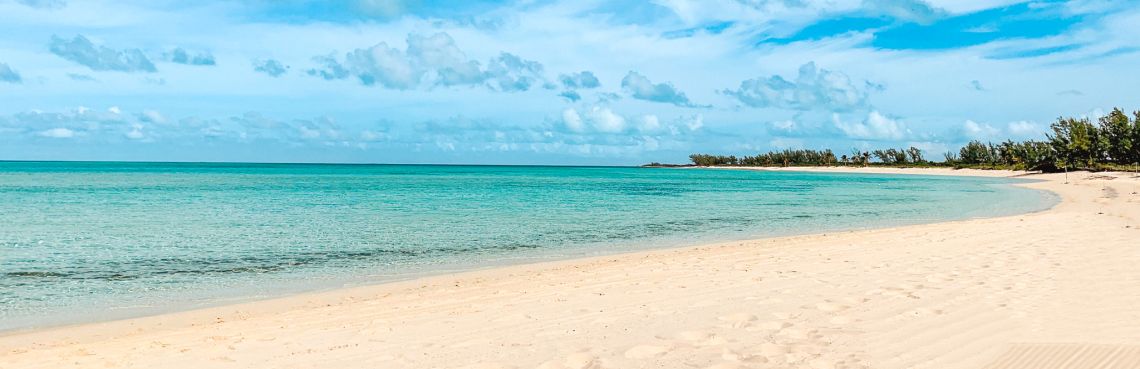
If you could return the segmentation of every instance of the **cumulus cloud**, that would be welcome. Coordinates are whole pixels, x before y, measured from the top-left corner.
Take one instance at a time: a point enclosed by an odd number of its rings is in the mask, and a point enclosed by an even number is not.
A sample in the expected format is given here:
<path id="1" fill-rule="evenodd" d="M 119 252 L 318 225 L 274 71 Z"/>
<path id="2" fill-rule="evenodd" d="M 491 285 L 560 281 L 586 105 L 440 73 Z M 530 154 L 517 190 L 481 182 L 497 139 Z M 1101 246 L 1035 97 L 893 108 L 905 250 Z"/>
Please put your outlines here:
<path id="1" fill-rule="evenodd" d="M 574 109 L 568 109 L 564 110 L 562 116 L 565 127 L 572 132 L 582 132 L 591 131 L 609 133 L 617 133 L 623 131 L 626 126 L 626 121 L 624 117 L 615 113 L 609 108 L 595 106 L 581 113 Z"/>
<path id="2" fill-rule="evenodd" d="M 800 66 L 796 80 L 791 82 L 780 76 L 762 77 L 743 81 L 736 90 L 723 90 L 722 93 L 734 97 L 744 104 L 751 107 L 770 107 L 801 110 L 813 110 L 848 111 L 867 106 L 868 93 L 866 89 L 857 87 L 845 74 L 817 68 L 813 61 Z"/>
<path id="3" fill-rule="evenodd" d="M 157 72 L 156 67 L 146 55 L 139 49 L 128 49 L 118 50 L 100 45 L 96 45 L 82 35 L 78 35 L 69 40 L 53 35 L 49 47 L 50 52 L 67 60 L 86 66 L 95 71 L 147 72 Z"/>
<path id="4" fill-rule="evenodd" d="M 1016 121 L 1010 122 L 1003 126 L 970 120 L 966 120 L 959 126 L 952 128 L 948 134 L 949 136 L 961 141 L 974 140 L 990 141 L 1018 137 L 1022 138 L 1033 137 L 1041 135 L 1044 131 L 1041 127 L 1029 121 Z"/>
<path id="5" fill-rule="evenodd" d="M 680 120 L 683 125 L 690 131 L 696 131 L 700 129 L 704 126 L 703 116 L 700 113 L 695 115 L 681 118 Z"/>
<path id="6" fill-rule="evenodd" d="M 506 53 L 502 53 L 498 57 L 494 58 L 489 62 L 485 73 L 485 77 L 490 85 L 501 91 L 525 91 L 542 78 L 543 70 L 543 66 L 538 62 L 526 60 L 512 54 Z"/>
<path id="7" fill-rule="evenodd" d="M 1021 137 L 1039 135 L 1044 131 L 1034 123 L 1027 121 L 1015 121 L 1008 124 L 1007 130 L 1012 135 Z"/>
<path id="8" fill-rule="evenodd" d="M 315 119 L 307 120 L 297 120 L 293 122 L 301 139 L 309 140 L 323 140 L 327 141 L 331 140 L 335 141 L 341 139 L 342 133 L 339 126 L 332 117 L 324 116 Z"/>
<path id="9" fill-rule="evenodd" d="M 500 91 L 525 91 L 542 79 L 543 67 L 540 63 L 524 59 L 509 53 L 502 53 L 488 62 L 486 69 L 477 61 L 468 58 L 449 34 L 440 32 L 429 36 L 409 33 L 406 50 L 402 51 L 383 42 L 366 49 L 357 49 L 346 54 L 342 61 L 335 55 L 320 56 L 313 58 L 321 67 L 307 70 L 307 74 L 330 80 L 346 79 L 354 76 L 364 85 L 403 90 L 413 89 L 423 86 L 475 86 L 482 85 Z"/>
<path id="10" fill-rule="evenodd" d="M 179 64 L 203 66 L 212 66 L 217 64 L 215 58 L 209 51 L 190 52 L 181 47 L 177 47 L 169 52 L 165 56 L 167 61 Z"/>
<path id="11" fill-rule="evenodd" d="M 143 125 L 138 123 L 131 123 L 131 129 L 123 135 L 129 139 L 136 140 L 141 140 L 147 137 L 143 132 Z"/>
<path id="12" fill-rule="evenodd" d="M 256 59 L 252 61 L 254 71 L 264 73 L 272 77 L 278 77 L 285 74 L 289 67 L 274 59 Z"/>
<path id="13" fill-rule="evenodd" d="M 634 98 L 637 99 L 656 102 L 667 103 L 683 107 L 696 107 L 683 92 L 680 91 L 670 83 L 665 82 L 655 84 L 646 77 L 634 71 L 630 71 L 622 80 L 622 88 Z"/>
<path id="14" fill-rule="evenodd" d="M 20 74 L 14 70 L 6 63 L 0 62 L 0 82 L 5 82 L 10 83 L 17 84 L 22 82 L 22 78 Z"/>
<path id="15" fill-rule="evenodd" d="M 0 132 L 6 132 L 18 136 L 22 135 L 58 138 L 66 138 L 96 134 L 103 132 L 119 132 L 129 120 L 120 111 L 114 108 L 103 110 L 98 110 L 80 106 L 75 108 L 55 112 L 32 110 L 16 113 L 9 116 L 0 116 Z"/>
<path id="16" fill-rule="evenodd" d="M 1000 133 L 1000 130 L 988 124 L 976 122 L 972 120 L 966 120 L 961 127 L 962 137 L 969 139 L 990 139 L 998 137 Z"/>
<path id="17" fill-rule="evenodd" d="M 883 141 L 905 139 L 910 133 L 909 129 L 900 121 L 886 116 L 877 111 L 872 111 L 868 114 L 867 118 L 860 122 L 846 122 L 842 120 L 838 114 L 833 114 L 832 119 L 833 125 L 849 138 L 857 139 Z"/>
<path id="18" fill-rule="evenodd" d="M 75 136 L 76 132 L 70 129 L 66 128 L 53 128 L 38 132 L 38 136 L 53 138 L 71 138 Z"/>
<path id="19" fill-rule="evenodd" d="M 418 148 L 430 145 L 441 151 L 470 152 L 529 152 L 579 156 L 622 156 L 650 151 L 666 150 L 689 151 L 688 143 L 700 134 L 679 134 L 686 129 L 683 123 L 688 118 L 681 118 L 667 122 L 652 114 L 647 115 L 625 116 L 606 107 L 596 106 L 562 110 L 559 118 L 537 125 L 515 125 L 485 120 L 474 120 L 458 117 L 443 121 L 430 121 L 415 125 L 415 132 L 387 134 L 384 144 L 389 147 L 403 144 Z"/>
<path id="20" fill-rule="evenodd" d="M 582 134 L 591 133 L 617 134 L 619 133 L 653 135 L 677 135 L 683 132 L 693 132 L 702 128 L 704 124 L 702 115 L 684 116 L 671 121 L 667 123 L 662 121 L 657 115 L 649 114 L 638 116 L 624 116 L 607 107 L 599 106 L 580 109 L 570 108 L 563 110 L 561 117 L 561 126 L 567 132 Z"/>
<path id="21" fill-rule="evenodd" d="M 592 72 L 588 71 L 581 71 L 581 72 L 565 74 L 560 74 L 559 80 L 563 86 L 568 89 L 590 89 L 600 87 L 600 82 Z"/>

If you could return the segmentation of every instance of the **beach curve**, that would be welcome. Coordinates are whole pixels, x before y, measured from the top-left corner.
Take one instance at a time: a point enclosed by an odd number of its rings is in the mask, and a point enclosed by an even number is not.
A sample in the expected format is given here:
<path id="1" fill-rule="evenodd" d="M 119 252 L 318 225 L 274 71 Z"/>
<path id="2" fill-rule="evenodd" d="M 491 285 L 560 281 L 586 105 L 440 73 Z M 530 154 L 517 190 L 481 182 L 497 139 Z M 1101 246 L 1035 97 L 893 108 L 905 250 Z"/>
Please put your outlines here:
<path id="1" fill-rule="evenodd" d="M 1040 181 L 1018 185 L 1055 192 L 1062 200 L 1055 208 L 1036 213 L 998 218 L 744 241 L 498 268 L 135 319 L 0 335 L 0 361 L 6 367 L 345 367 L 618 368 L 661 367 L 968 368 L 999 362 L 1002 368 L 1026 367 L 1005 358 L 1026 345 L 1067 344 L 1127 349 L 1140 335 L 1140 285 L 1138 237 L 1140 209 L 1134 174 L 1068 173 L 1025 176 Z M 1014 172 L 878 169 L 903 173 L 1013 176 Z M 1131 365 L 1136 356 L 1120 355 L 1108 365 Z M 867 169 L 841 168 L 824 170 L 871 171 Z"/>

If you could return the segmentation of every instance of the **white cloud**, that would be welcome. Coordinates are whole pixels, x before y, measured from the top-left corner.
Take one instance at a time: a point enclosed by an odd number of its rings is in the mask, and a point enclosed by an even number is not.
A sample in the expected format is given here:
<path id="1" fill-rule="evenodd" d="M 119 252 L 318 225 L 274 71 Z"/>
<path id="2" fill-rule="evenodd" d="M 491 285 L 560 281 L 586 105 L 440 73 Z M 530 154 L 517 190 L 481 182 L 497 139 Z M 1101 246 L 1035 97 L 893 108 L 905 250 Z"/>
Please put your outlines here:
<path id="1" fill-rule="evenodd" d="M 133 140 L 139 140 L 144 138 L 144 135 L 142 131 L 143 125 L 136 123 L 131 125 L 131 130 L 125 133 L 126 137 Z"/>
<path id="2" fill-rule="evenodd" d="M 868 95 L 867 89 L 858 87 L 845 74 L 817 68 L 813 61 L 800 66 L 795 82 L 789 81 L 780 76 L 763 77 L 742 81 L 736 90 L 722 90 L 724 94 L 734 97 L 747 106 L 756 107 L 771 107 L 800 110 L 812 110 L 849 111 L 865 106 Z"/>
<path id="3" fill-rule="evenodd" d="M 988 124 L 976 122 L 972 120 L 967 120 L 963 123 L 962 130 L 964 137 L 972 139 L 992 139 L 998 137 L 1000 133 L 1000 130 Z"/>
<path id="4" fill-rule="evenodd" d="M 66 128 L 53 128 L 48 130 L 40 131 L 38 134 L 39 136 L 53 138 L 71 138 L 75 136 L 76 132 L 70 129 Z"/>
<path id="5" fill-rule="evenodd" d="M 1039 135 L 1043 133 L 1043 130 L 1034 123 L 1027 121 L 1016 121 L 1008 123 L 1008 131 L 1011 135 L 1021 137 Z"/>
<path id="6" fill-rule="evenodd" d="M 649 101 L 667 103 L 683 107 L 691 107 L 695 106 L 684 93 L 668 82 L 654 84 L 646 77 L 634 71 L 630 71 L 621 81 L 622 88 L 631 94 L 632 98 Z"/>
<path id="7" fill-rule="evenodd" d="M 454 39 L 444 31 L 428 36 L 412 33 L 407 36 L 407 47 L 404 51 L 394 48 L 383 42 L 366 49 L 357 49 L 347 53 L 341 61 L 334 55 L 319 56 L 314 58 L 322 67 L 307 70 L 307 74 L 330 80 L 336 80 L 354 77 L 366 86 L 379 86 L 392 89 L 405 90 L 415 89 L 424 86 L 467 86 L 484 85 L 500 91 L 526 91 L 543 78 L 543 66 L 539 63 L 504 52 L 489 60 L 485 68 L 477 61 L 469 58 L 456 44 Z"/>
<path id="8" fill-rule="evenodd" d="M 583 122 L 581 117 L 575 109 L 568 108 L 563 111 L 562 116 L 562 120 L 564 124 L 567 129 L 573 132 L 582 132 L 585 130 L 585 126 Z"/>
<path id="9" fill-rule="evenodd" d="M 320 138 L 321 134 L 320 130 L 304 126 L 298 126 L 298 130 L 302 138 L 307 139 L 313 139 Z"/>
<path id="10" fill-rule="evenodd" d="M 623 131 L 625 128 L 625 119 L 608 108 L 593 107 L 588 114 L 589 120 L 593 122 L 594 128 L 601 132 L 615 133 Z"/>
<path id="11" fill-rule="evenodd" d="M 768 144 L 771 148 L 780 149 L 798 149 L 804 147 L 804 140 L 795 138 L 777 137 L 770 140 Z"/>
<path id="12" fill-rule="evenodd" d="M 704 119 L 702 114 L 697 114 L 683 119 L 683 123 L 685 127 L 689 129 L 689 131 L 696 131 L 700 129 L 704 126 Z"/>
<path id="13" fill-rule="evenodd" d="M 656 115 L 646 115 L 641 118 L 641 123 L 639 126 L 639 130 L 646 132 L 656 132 L 662 129 L 662 127 L 658 118 Z"/>
<path id="14" fill-rule="evenodd" d="M 367 142 L 378 141 L 385 137 L 385 133 L 369 130 L 365 130 L 360 133 L 360 139 Z"/>
<path id="15" fill-rule="evenodd" d="M 908 136 L 910 132 L 904 124 L 900 121 L 886 116 L 877 111 L 871 111 L 868 115 L 866 119 L 861 122 L 844 122 L 838 114 L 833 114 L 832 120 L 834 125 L 849 138 L 855 139 L 876 140 L 882 141 L 891 140 L 901 140 Z"/>

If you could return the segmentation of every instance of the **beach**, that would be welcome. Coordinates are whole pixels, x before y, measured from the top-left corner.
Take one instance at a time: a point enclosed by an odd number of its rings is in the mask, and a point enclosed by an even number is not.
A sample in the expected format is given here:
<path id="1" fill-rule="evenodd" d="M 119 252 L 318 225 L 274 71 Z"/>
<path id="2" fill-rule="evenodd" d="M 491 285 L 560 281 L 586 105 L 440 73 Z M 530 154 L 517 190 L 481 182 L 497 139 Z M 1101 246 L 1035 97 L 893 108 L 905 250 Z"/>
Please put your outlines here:
<path id="1" fill-rule="evenodd" d="M 1062 200 L 1050 210 L 1019 215 L 877 229 L 761 239 L 503 267 L 124 320 L 11 333 L 0 336 L 0 368 L 106 367 L 111 368 L 849 368 L 1133 368 L 1140 366 L 1140 180 L 1129 173 L 1022 174 L 1018 172 L 926 169 L 798 168 L 808 170 L 903 173 L 908 174 L 1010 176 L 1039 180 L 1018 185 L 1053 192 Z"/>

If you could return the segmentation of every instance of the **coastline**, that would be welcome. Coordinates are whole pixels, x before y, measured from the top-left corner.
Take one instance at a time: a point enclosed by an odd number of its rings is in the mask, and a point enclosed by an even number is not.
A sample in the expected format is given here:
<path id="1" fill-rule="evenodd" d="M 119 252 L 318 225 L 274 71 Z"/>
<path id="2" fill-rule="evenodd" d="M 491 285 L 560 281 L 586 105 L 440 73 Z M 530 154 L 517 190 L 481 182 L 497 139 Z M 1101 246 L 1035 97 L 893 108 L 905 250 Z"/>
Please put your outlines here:
<path id="1" fill-rule="evenodd" d="M 1140 302 L 1140 287 L 1131 286 L 1140 272 L 1116 269 L 1113 295 L 1099 296 L 1105 288 L 1067 291 L 1091 294 L 1091 301 L 1058 298 L 1039 284 L 1057 282 L 1071 245 L 1098 245 L 1097 260 L 1108 265 L 1140 262 L 1140 255 L 1123 247 L 1138 234 L 1135 183 L 1131 173 L 1109 181 L 1086 173 L 1072 173 L 1069 185 L 1060 174 L 1023 176 L 1041 181 L 1017 185 L 1054 192 L 1063 200 L 1051 209 L 1032 214 L 888 228 L 741 241 L 509 266 L 132 319 L 0 334 L 0 360 L 15 367 L 58 366 L 71 362 L 122 367 L 254 366 L 341 367 L 367 366 L 426 367 L 638 367 L 673 362 L 678 356 L 700 361 L 693 366 L 805 365 L 823 367 L 977 367 L 999 357 L 1012 343 L 1070 341 L 1117 344 L 1140 336 L 1140 317 L 1126 308 Z M 874 168 L 725 168 L 936 175 L 1014 176 L 1019 173 L 1000 171 Z M 1099 305 L 1095 314 L 1057 323 L 1056 318 L 1069 316 L 1083 304 Z M 890 342 L 911 336 L 928 337 L 919 343 Z M 1033 273 L 1003 273 L 1002 267 L 1018 267 Z M 1059 225 L 1083 225 L 1066 236 Z M 895 269 L 908 261 L 917 274 Z M 1101 268 L 1091 268 L 1072 275 L 1080 278 Z M 973 330 L 974 323 L 985 323 L 986 331 Z M 1056 256 L 1059 266 L 1041 263 Z M 872 337 L 885 347 L 868 347 Z M 990 253 L 988 259 L 964 251 Z M 909 334 L 877 335 L 900 330 Z M 898 252 L 919 259 L 897 258 Z M 1013 249 L 995 247 L 1010 242 Z"/>

